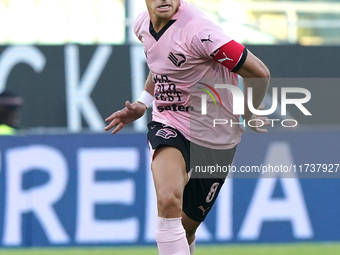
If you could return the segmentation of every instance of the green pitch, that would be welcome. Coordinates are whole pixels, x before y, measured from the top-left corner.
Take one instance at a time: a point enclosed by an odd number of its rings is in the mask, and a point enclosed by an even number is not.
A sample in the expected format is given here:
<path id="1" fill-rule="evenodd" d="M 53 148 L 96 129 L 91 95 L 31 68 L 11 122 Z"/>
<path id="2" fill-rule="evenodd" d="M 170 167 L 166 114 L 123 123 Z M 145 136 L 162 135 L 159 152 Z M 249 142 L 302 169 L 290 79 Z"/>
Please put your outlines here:
<path id="1" fill-rule="evenodd" d="M 295 244 L 273 245 L 231 245 L 209 246 L 198 245 L 196 250 L 195 255 L 274 255 L 319 255 L 340 255 L 340 243 L 322 243 L 320 244 Z M 86 248 L 65 248 L 43 249 L 29 249 L 25 250 L 21 249 L 0 249 L 0 254 L 3 255 L 133 255 L 157 255 L 158 253 L 155 247 L 139 247 L 129 248 L 125 247 L 119 248 L 99 248 L 90 247 Z"/>

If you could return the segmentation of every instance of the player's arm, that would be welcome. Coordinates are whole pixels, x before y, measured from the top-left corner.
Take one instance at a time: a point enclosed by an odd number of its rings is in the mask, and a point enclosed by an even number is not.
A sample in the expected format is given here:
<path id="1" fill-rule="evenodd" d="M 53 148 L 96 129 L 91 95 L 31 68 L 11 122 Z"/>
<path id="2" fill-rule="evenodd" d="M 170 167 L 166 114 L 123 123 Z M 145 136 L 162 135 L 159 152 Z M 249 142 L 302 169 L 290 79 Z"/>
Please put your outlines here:
<path id="1" fill-rule="evenodd" d="M 245 99 L 245 112 L 243 116 L 242 116 L 245 121 L 251 119 L 253 114 L 249 110 L 247 102 L 248 95 L 247 94 L 248 88 L 251 87 L 253 91 L 253 105 L 256 110 L 260 107 L 263 100 L 268 89 L 270 77 L 270 73 L 268 69 L 261 60 L 254 56 L 251 52 L 247 50 L 247 58 L 243 64 L 237 72 L 243 79 L 243 84 Z"/>
<path id="2" fill-rule="evenodd" d="M 243 118 L 248 124 L 248 121 L 257 119 L 263 122 L 265 126 L 270 124 L 267 117 L 256 116 L 251 113 L 248 107 L 247 100 L 248 97 L 247 92 L 249 87 L 251 87 L 253 92 L 253 108 L 262 110 L 265 105 L 261 105 L 269 85 L 270 75 L 269 71 L 262 61 L 255 56 L 242 45 L 232 40 L 218 49 L 218 50 L 214 52 L 213 59 L 226 67 L 230 70 L 240 75 L 243 79 L 245 100 L 244 105 L 245 112 L 244 113 Z M 267 132 L 266 129 L 249 126 L 253 131 L 261 133 Z M 261 126 L 257 124 L 252 123 L 252 126 Z"/>
<path id="3" fill-rule="evenodd" d="M 149 107 L 149 106 L 152 102 L 154 98 L 154 86 L 155 86 L 152 80 L 152 75 L 150 71 L 146 81 L 144 88 L 144 92 L 145 91 L 152 96 L 152 100 L 151 102 L 147 101 L 149 102 L 142 102 L 140 103 L 144 103 L 147 108 Z M 139 102 L 138 100 L 137 102 Z M 151 100 L 151 97 L 150 98 Z"/>
<path id="4" fill-rule="evenodd" d="M 104 120 L 107 122 L 111 122 L 105 127 L 105 131 L 107 131 L 115 127 L 111 134 L 114 134 L 121 130 L 125 125 L 134 121 L 143 116 L 146 111 L 148 107 L 153 101 L 154 85 L 151 74 L 150 72 L 146 81 L 144 89 L 139 99 L 135 102 L 131 104 L 128 100 L 125 104 L 126 106 L 125 108 L 115 112 Z"/>

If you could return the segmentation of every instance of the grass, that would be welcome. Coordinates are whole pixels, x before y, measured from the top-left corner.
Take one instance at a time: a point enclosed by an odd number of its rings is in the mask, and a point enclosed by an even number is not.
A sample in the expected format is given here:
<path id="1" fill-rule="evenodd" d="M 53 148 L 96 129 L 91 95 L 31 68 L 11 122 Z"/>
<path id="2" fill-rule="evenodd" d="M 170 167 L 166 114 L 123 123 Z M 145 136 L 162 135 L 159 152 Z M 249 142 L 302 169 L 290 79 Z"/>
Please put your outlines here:
<path id="1" fill-rule="evenodd" d="M 249 244 L 241 245 L 221 245 L 217 246 L 199 245 L 196 248 L 195 255 L 224 255 L 228 254 L 233 255 L 309 255 L 340 255 L 340 243 L 312 243 L 310 244 L 289 244 L 247 245 Z M 113 247 L 99 248 L 95 247 L 73 248 L 48 248 L 20 249 L 12 248 L 14 249 L 0 249 L 0 254 L 3 255 L 133 255 L 157 255 L 158 253 L 156 247 L 134 247 L 130 248 L 126 247 Z"/>

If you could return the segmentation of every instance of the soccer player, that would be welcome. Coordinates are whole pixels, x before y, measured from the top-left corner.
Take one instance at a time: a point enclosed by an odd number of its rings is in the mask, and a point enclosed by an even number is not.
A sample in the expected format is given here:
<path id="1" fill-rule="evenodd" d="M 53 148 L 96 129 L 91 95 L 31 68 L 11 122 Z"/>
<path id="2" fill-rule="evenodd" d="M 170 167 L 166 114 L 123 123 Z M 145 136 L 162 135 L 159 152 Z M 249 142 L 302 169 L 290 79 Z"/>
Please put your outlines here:
<path id="1" fill-rule="evenodd" d="M 211 124 L 216 115 L 234 122 L 239 122 L 239 116 L 233 114 L 233 102 L 229 89 L 213 90 L 217 81 L 238 86 L 238 74 L 244 78 L 244 91 L 247 98 L 247 88 L 252 88 L 253 108 L 259 109 L 268 87 L 270 73 L 264 64 L 243 46 L 230 38 L 197 8 L 182 0 L 145 0 L 148 11 L 140 14 L 135 21 L 134 30 L 136 35 L 143 44 L 150 73 L 146 81 L 144 91 L 135 103 L 126 102 L 126 107 L 114 113 L 105 120 L 109 123 L 104 130 L 115 128 L 111 133 L 115 134 L 127 124 L 141 117 L 153 101 L 153 120 L 149 125 L 148 139 L 152 154 L 152 162 L 151 166 L 157 198 L 158 213 L 156 235 L 157 244 L 160 255 L 186 255 L 193 254 L 195 246 L 195 232 L 210 210 L 216 199 L 225 177 L 203 178 L 191 178 L 193 161 L 198 160 L 200 164 L 214 162 L 216 154 L 223 165 L 230 165 L 243 131 L 242 125 L 220 125 L 214 128 Z M 218 95 L 220 104 L 214 108 L 208 105 L 209 114 L 203 114 L 203 103 L 200 111 L 201 94 L 209 89 Z M 260 121 L 265 126 L 270 124 L 266 118 L 252 114 L 245 103 L 245 111 L 242 117 L 246 124 L 249 120 Z M 249 127 L 256 132 L 263 133 L 268 131 L 260 125 L 253 125 Z"/>

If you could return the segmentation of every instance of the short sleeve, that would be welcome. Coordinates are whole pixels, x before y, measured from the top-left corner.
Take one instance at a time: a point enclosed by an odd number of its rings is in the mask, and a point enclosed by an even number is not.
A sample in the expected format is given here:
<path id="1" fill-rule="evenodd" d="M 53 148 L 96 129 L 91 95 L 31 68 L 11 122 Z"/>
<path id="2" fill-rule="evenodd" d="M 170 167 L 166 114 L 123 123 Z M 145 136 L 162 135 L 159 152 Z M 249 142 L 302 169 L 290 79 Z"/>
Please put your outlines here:
<path id="1" fill-rule="evenodd" d="M 195 34 L 193 37 L 191 45 L 193 53 L 199 57 L 202 58 L 211 58 L 211 55 L 222 46 L 231 41 L 232 39 L 223 33 L 223 32 L 220 28 L 214 29 L 207 28 L 207 29 L 202 30 Z"/>
<path id="2" fill-rule="evenodd" d="M 141 34 L 143 23 L 145 19 L 147 16 L 147 12 L 143 12 L 139 14 L 135 20 L 134 25 L 134 32 L 137 38 L 142 42 L 142 38 Z"/>

